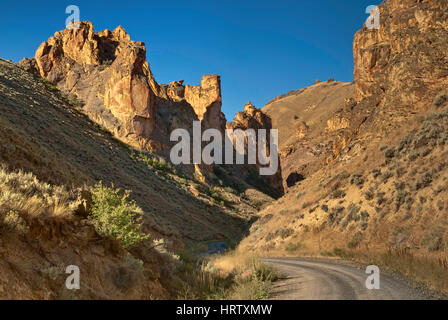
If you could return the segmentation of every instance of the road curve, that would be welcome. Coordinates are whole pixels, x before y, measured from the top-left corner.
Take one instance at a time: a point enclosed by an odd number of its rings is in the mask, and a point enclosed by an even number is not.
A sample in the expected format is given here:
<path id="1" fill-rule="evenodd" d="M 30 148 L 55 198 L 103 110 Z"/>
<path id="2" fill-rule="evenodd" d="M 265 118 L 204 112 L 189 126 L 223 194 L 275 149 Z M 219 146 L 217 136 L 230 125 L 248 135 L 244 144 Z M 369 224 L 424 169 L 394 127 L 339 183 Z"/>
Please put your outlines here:
<path id="1" fill-rule="evenodd" d="M 404 281 L 391 276 L 380 271 L 380 289 L 376 290 L 368 290 L 365 283 L 368 276 L 365 269 L 357 267 L 348 263 L 335 262 L 328 260 L 301 258 L 266 258 L 264 261 L 283 273 L 287 277 L 272 284 L 271 299 L 278 300 L 426 300 L 431 298 L 428 294 L 419 289 L 415 288 Z"/>

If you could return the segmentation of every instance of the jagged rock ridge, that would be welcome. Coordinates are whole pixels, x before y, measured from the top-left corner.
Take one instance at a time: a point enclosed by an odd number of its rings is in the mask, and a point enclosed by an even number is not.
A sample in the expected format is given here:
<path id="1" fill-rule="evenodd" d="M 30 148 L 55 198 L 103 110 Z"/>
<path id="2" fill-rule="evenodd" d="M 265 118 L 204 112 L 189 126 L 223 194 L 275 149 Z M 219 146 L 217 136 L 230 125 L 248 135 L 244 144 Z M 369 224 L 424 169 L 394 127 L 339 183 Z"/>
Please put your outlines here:
<path id="1" fill-rule="evenodd" d="M 216 75 L 203 76 L 200 86 L 184 86 L 183 81 L 173 81 L 168 85 L 158 84 L 151 72 L 146 56 L 146 48 L 144 42 L 132 41 L 121 25 L 113 31 L 107 30 L 96 33 L 91 22 L 81 22 L 78 29 L 66 29 L 56 33 L 38 48 L 34 59 L 28 59 L 21 62 L 22 67 L 31 72 L 37 72 L 64 92 L 74 94 L 85 103 L 83 110 L 92 119 L 103 126 L 124 142 L 143 150 L 167 156 L 171 145 L 169 135 L 173 128 L 183 128 L 190 129 L 194 120 L 201 120 L 203 128 L 224 128 L 225 122 L 221 109 L 221 94 L 220 77 Z"/>

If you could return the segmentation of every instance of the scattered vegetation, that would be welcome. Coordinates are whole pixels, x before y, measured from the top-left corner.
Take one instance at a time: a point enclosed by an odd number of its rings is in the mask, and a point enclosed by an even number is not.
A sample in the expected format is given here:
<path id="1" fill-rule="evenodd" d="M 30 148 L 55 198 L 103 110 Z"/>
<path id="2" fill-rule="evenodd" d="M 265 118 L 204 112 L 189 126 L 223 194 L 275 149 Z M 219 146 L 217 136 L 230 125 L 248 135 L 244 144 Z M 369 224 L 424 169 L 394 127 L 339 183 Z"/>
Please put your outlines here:
<path id="1" fill-rule="evenodd" d="M 85 104 L 82 100 L 78 99 L 78 97 L 74 94 L 73 93 L 67 94 L 61 93 L 61 95 L 65 102 L 75 107 L 76 108 L 82 108 Z"/>
<path id="2" fill-rule="evenodd" d="M 172 168 L 171 163 L 168 162 L 162 159 L 157 159 L 153 157 L 146 153 L 141 152 L 136 155 L 133 153 L 131 153 L 131 158 L 135 158 L 143 162 L 149 166 L 150 167 L 162 172 L 162 173 L 166 173 L 177 174 L 176 170 Z"/>
<path id="3" fill-rule="evenodd" d="M 424 188 L 429 186 L 433 180 L 434 170 L 432 167 L 431 169 L 427 170 L 419 176 L 415 185 L 415 189 L 419 189 Z"/>
<path id="4" fill-rule="evenodd" d="M 48 90 L 54 92 L 54 93 L 58 93 L 59 91 L 59 89 L 53 84 L 45 78 L 41 78 L 40 80 Z"/>
<path id="5" fill-rule="evenodd" d="M 74 193 L 62 187 L 49 185 L 40 181 L 31 173 L 26 173 L 20 170 L 13 172 L 8 171 L 5 167 L 0 167 L 0 216 L 10 215 L 6 220 L 14 224 L 22 219 L 26 220 L 33 218 L 44 218 L 49 216 L 56 217 L 68 216 L 72 213 L 75 207 L 73 200 L 77 197 Z"/>
<path id="6" fill-rule="evenodd" d="M 283 239 L 285 239 L 292 235 L 294 232 L 294 230 L 290 228 L 283 228 L 276 231 L 276 236 L 278 236 L 282 238 Z"/>

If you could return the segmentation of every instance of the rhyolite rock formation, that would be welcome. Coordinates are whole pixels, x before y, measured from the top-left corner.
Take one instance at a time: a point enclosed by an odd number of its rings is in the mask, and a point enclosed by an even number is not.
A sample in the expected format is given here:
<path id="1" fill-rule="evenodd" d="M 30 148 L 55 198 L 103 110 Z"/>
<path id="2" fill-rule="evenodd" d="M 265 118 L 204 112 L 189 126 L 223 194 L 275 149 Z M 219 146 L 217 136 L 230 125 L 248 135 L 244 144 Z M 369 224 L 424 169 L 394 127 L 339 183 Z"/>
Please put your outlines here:
<path id="1" fill-rule="evenodd" d="M 267 134 L 266 137 L 266 153 L 269 157 L 270 153 L 270 130 L 274 128 L 272 128 L 272 123 L 271 118 L 267 115 L 260 109 L 256 108 L 251 102 L 247 102 L 244 107 L 243 111 L 238 112 L 235 117 L 233 121 L 226 124 L 226 128 L 235 130 L 240 129 L 244 131 L 248 129 L 254 129 L 256 133 L 260 129 L 265 129 Z M 281 193 L 284 191 L 283 185 L 279 157 L 278 160 L 279 168 L 275 175 L 265 176 L 270 185 Z M 257 164 L 253 166 L 258 170 L 262 166 L 266 166 L 261 164 L 257 160 Z M 257 140 L 257 151 L 259 147 L 258 143 L 261 141 Z M 247 150 L 247 144 L 246 147 Z"/>
<path id="2" fill-rule="evenodd" d="M 135 147 L 167 157 L 172 144 L 169 140 L 170 132 L 176 128 L 191 129 L 193 121 L 200 120 L 203 128 L 217 128 L 224 130 L 225 120 L 221 110 L 221 90 L 219 75 L 204 75 L 199 86 L 185 86 L 182 81 L 173 81 L 169 85 L 157 84 L 146 58 L 146 50 L 144 42 L 132 41 L 121 25 L 113 31 L 106 30 L 96 33 L 91 22 L 81 22 L 78 29 L 67 29 L 57 32 L 37 49 L 34 59 L 28 59 L 21 62 L 21 66 L 32 73 L 36 65 L 39 74 L 55 85 L 63 92 L 74 94 L 85 103 L 83 110 L 90 118 L 112 132 L 118 138 Z"/>
<path id="3" fill-rule="evenodd" d="M 388 96 L 387 101 L 399 103 L 410 108 L 419 108 L 425 104 L 425 100 L 432 99 L 432 90 L 448 84 L 448 58 L 446 54 L 448 50 L 448 2 L 443 0 L 387 0 L 380 5 L 380 26 L 378 30 L 365 28 L 356 33 L 353 46 L 354 56 L 355 100 L 360 101 L 364 98 L 375 94 Z"/>
<path id="4" fill-rule="evenodd" d="M 335 143 L 333 157 L 337 157 L 346 149 L 350 149 L 351 141 L 358 139 L 365 140 L 375 138 L 380 139 L 386 136 L 396 128 L 406 126 L 410 118 L 431 106 L 435 97 L 448 86 L 448 8 L 448 2 L 444 0 L 388 0 L 380 4 L 380 29 L 363 28 L 355 34 L 353 45 L 355 89 L 354 96 L 355 101 L 349 101 L 338 118 L 344 121 L 332 122 L 347 128 Z"/>

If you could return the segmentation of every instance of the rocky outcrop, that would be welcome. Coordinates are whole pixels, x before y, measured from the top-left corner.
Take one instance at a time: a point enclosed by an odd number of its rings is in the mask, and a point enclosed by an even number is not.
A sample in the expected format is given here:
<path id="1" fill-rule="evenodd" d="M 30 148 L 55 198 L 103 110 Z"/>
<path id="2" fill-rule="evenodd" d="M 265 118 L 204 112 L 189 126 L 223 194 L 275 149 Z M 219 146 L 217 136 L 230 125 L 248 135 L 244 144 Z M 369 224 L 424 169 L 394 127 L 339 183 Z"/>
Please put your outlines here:
<path id="1" fill-rule="evenodd" d="M 223 129 L 225 125 L 225 119 L 221 111 L 221 105 L 222 101 L 221 92 L 221 81 L 219 75 L 207 75 L 202 78 L 200 86 L 191 86 L 187 85 L 185 88 L 185 99 L 193 108 L 199 120 L 203 121 L 202 128 L 216 128 Z"/>
<path id="2" fill-rule="evenodd" d="M 227 128 L 232 129 L 240 129 L 245 130 L 249 128 L 254 129 L 266 129 L 268 130 L 272 128 L 271 119 L 266 114 L 261 111 L 261 109 L 257 109 L 251 102 L 247 102 L 244 107 L 243 111 L 238 112 L 232 122 L 227 123 Z"/>
<path id="3" fill-rule="evenodd" d="M 354 56 L 355 98 L 358 102 L 367 97 L 373 95 L 381 95 L 384 99 L 384 104 L 393 104 L 397 108 L 404 106 L 410 110 L 424 107 L 427 101 L 433 100 L 433 91 L 448 85 L 448 58 L 446 54 L 448 50 L 448 44 L 446 40 L 448 36 L 448 2 L 441 0 L 387 0 L 380 5 L 380 30 L 363 28 L 355 36 L 353 48 Z"/>
<path id="4" fill-rule="evenodd" d="M 295 132 L 296 136 L 297 139 L 301 139 L 305 138 L 309 130 L 309 126 L 304 122 L 302 121 L 297 127 Z"/>
<path id="5" fill-rule="evenodd" d="M 264 113 L 261 109 L 256 108 L 251 102 L 247 102 L 244 107 L 243 111 L 237 113 L 233 121 L 227 123 L 226 128 L 235 130 L 240 129 L 244 131 L 248 129 L 254 129 L 257 133 L 257 130 L 262 129 L 266 129 L 267 135 L 266 154 L 269 155 L 270 153 L 270 140 L 269 135 L 272 128 L 272 123 L 270 117 Z M 271 186 L 283 194 L 283 185 L 280 164 L 276 174 L 269 176 L 265 176 Z M 258 163 L 254 165 L 257 169 L 262 165 Z M 258 149 L 258 141 L 257 139 L 257 151 Z M 280 163 L 279 157 L 277 162 Z"/>
<path id="6" fill-rule="evenodd" d="M 92 119 L 113 133 L 118 138 L 134 147 L 167 156 L 171 147 L 169 139 L 170 132 L 176 128 L 191 129 L 193 121 L 201 119 L 203 129 L 210 127 L 224 129 L 225 121 L 221 111 L 221 94 L 220 77 L 216 75 L 204 76 L 200 86 L 184 86 L 183 80 L 172 82 L 168 85 L 161 85 L 157 83 L 146 60 L 146 48 L 144 42 L 132 41 L 124 29 L 120 26 L 113 31 L 107 30 L 96 33 L 91 22 L 81 22 L 78 29 L 68 29 L 58 32 L 46 42 L 42 43 L 36 52 L 34 61 L 23 63 L 30 70 L 35 60 L 40 76 L 46 78 L 64 92 L 75 94 L 86 103 L 82 109 Z"/>
<path id="7" fill-rule="evenodd" d="M 17 63 L 17 65 L 26 71 L 30 73 L 35 75 L 39 75 L 39 70 L 35 59 L 31 58 L 25 58 L 23 59 Z"/>
<path id="8" fill-rule="evenodd" d="M 380 15 L 380 29 L 369 29 L 365 27 L 355 34 L 353 46 L 355 88 L 354 100 L 347 100 L 342 111 L 328 121 L 327 132 L 344 129 L 344 133 L 339 133 L 333 147 L 333 158 L 337 157 L 350 149 L 351 141 L 369 139 L 373 136 L 378 138 L 385 137 L 396 128 L 406 126 L 411 118 L 430 107 L 435 97 L 448 86 L 448 42 L 448 2 L 440 0 L 388 0 L 379 5 Z"/>
<path id="9" fill-rule="evenodd" d="M 327 126 L 326 131 L 329 132 L 335 131 L 348 128 L 350 123 L 348 119 L 343 117 L 339 114 L 337 114 L 328 120 L 327 121 Z"/>

